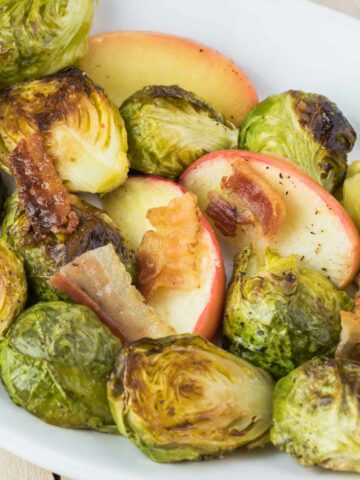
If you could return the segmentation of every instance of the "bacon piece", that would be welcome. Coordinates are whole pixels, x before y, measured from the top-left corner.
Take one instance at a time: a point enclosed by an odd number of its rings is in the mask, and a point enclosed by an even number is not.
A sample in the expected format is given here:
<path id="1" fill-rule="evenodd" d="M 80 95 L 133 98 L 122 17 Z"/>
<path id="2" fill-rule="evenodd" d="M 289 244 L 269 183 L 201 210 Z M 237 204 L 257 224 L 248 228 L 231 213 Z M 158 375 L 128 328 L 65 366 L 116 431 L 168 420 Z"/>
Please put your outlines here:
<path id="1" fill-rule="evenodd" d="M 252 220 L 243 215 L 236 207 L 232 205 L 215 192 L 210 192 L 209 195 L 210 201 L 205 211 L 208 216 L 213 220 L 215 225 L 221 233 L 225 236 L 235 237 L 237 228 L 238 225 L 253 224 Z"/>
<path id="2" fill-rule="evenodd" d="M 51 285 L 77 302 L 87 306 L 97 313 L 99 317 L 110 329 L 113 333 L 124 341 L 134 341 L 144 337 L 156 338 L 174 334 L 173 328 L 159 318 L 155 310 L 144 302 L 144 299 L 140 293 L 131 283 L 131 278 L 113 248 L 112 243 L 108 245 L 85 253 L 63 267 L 50 281 Z"/>
<path id="3" fill-rule="evenodd" d="M 342 329 L 339 343 L 336 350 L 335 357 L 338 358 L 353 360 L 358 361 L 360 360 L 360 296 L 358 292 L 355 298 L 355 308 L 354 312 L 342 311 L 341 314 L 341 323 Z"/>
<path id="4" fill-rule="evenodd" d="M 65 187 L 50 158 L 45 151 L 42 139 L 38 133 L 20 141 L 15 149 L 9 157 L 10 172 L 15 178 L 20 200 L 30 220 L 35 236 L 39 240 L 43 238 L 50 232 L 72 233 L 77 228 L 78 222 L 76 213 L 71 210 L 70 195 Z"/>
<path id="5" fill-rule="evenodd" d="M 199 246 L 201 226 L 200 217 L 200 212 L 197 206 L 197 197 L 193 194 L 188 192 L 183 195 L 170 201 L 168 206 L 153 208 L 148 211 L 147 218 L 156 230 L 151 230 L 145 233 L 142 242 L 137 251 L 137 286 L 146 299 L 150 299 L 157 289 L 161 287 L 166 287 L 174 289 L 194 289 L 199 287 L 200 280 L 199 275 Z"/>
<path id="6" fill-rule="evenodd" d="M 250 226 L 255 229 L 264 237 L 270 239 L 277 233 L 285 217 L 285 205 L 284 201 L 278 192 L 277 192 L 244 160 L 240 165 L 233 166 L 233 174 L 228 177 L 223 177 L 221 181 L 221 194 L 214 191 L 209 193 L 209 197 L 210 201 L 206 209 L 206 213 L 214 222 L 216 226 L 224 236 L 236 236 L 237 225 L 245 227 Z"/>

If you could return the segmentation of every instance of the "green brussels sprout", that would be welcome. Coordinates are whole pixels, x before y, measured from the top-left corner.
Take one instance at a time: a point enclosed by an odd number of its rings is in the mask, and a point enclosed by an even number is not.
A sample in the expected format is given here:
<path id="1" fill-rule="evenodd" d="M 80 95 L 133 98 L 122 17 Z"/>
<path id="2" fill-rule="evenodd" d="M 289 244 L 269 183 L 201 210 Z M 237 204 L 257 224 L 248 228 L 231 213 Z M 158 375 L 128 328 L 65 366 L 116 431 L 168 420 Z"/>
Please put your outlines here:
<path id="1" fill-rule="evenodd" d="M 276 384 L 274 395 L 273 426 L 270 434 L 272 443 L 278 448 L 295 457 L 298 462 L 306 466 L 318 465 L 329 469 L 360 472 L 360 362 L 348 360 L 336 360 L 323 357 L 313 359 L 294 370 Z"/>
<path id="2" fill-rule="evenodd" d="M 23 309 L 26 303 L 27 297 L 27 286 L 24 268 L 22 259 L 7 245 L 5 241 L 0 240 L 0 335 L 4 332 L 15 319 Z"/>
<path id="3" fill-rule="evenodd" d="M 87 52 L 87 37 L 93 18 L 94 0 L 0 0 L 0 88 L 25 79 L 35 78 L 48 74 L 75 63 Z"/>
<path id="4" fill-rule="evenodd" d="M 236 148 L 238 136 L 238 131 L 235 126 L 228 122 L 210 106 L 194 94 L 183 89 L 178 86 L 148 86 L 137 92 L 127 99 L 120 107 L 121 114 L 125 122 L 128 135 L 129 149 L 128 155 L 131 167 L 144 173 L 162 176 L 168 178 L 177 178 L 188 165 L 198 158 L 207 153 L 217 150 Z"/>
<path id="5" fill-rule="evenodd" d="M 129 166 L 127 155 L 127 137 L 124 124 L 118 110 L 107 97 L 101 88 L 97 87 L 85 73 L 76 68 L 69 68 L 41 79 L 21 83 L 8 88 L 0 93 L 0 160 L 4 171 L 9 172 L 8 158 L 21 140 L 37 133 L 42 135 L 47 152 L 53 161 L 56 169 L 69 190 L 96 193 L 104 193 L 114 189 L 126 180 Z"/>
<path id="6" fill-rule="evenodd" d="M 12 401 L 48 423 L 64 427 L 94 429 L 112 433 L 116 431 L 107 400 L 106 383 L 114 365 L 115 359 L 121 347 L 120 340 L 111 334 L 110 330 L 100 321 L 95 313 L 85 306 L 58 302 L 42 302 L 24 311 L 10 328 L 5 337 L 0 338 L 0 366 L 3 383 Z"/>
<path id="7" fill-rule="evenodd" d="M 359 230 L 360 228 L 360 159 L 350 164 L 347 171 L 347 175 L 343 185 L 342 192 L 342 202 L 344 207 L 347 211 L 351 217 Z"/>
<path id="8" fill-rule="evenodd" d="M 338 342 L 341 329 L 340 318 L 340 310 L 351 310 L 354 303 L 345 292 L 338 291 L 328 279 L 318 272 L 301 267 L 301 260 L 295 254 L 283 258 L 273 250 L 267 249 L 263 260 L 259 258 L 249 249 L 245 249 L 235 259 L 234 270 L 226 301 L 223 331 L 225 344 L 233 354 L 238 355 L 256 365 L 265 369 L 275 377 L 283 376 L 300 364 L 313 357 L 333 350 Z"/>
<path id="9" fill-rule="evenodd" d="M 120 432 L 131 440 L 151 459 L 158 462 L 173 462 L 187 460 L 197 460 L 209 457 L 216 457 L 250 443 L 254 446 L 264 442 L 264 437 L 271 423 L 273 383 L 271 377 L 265 372 L 217 347 L 201 337 L 184 334 L 156 339 L 145 339 L 129 344 L 122 349 L 114 372 L 108 384 L 108 397 L 111 410 Z"/>
<path id="10" fill-rule="evenodd" d="M 253 151 L 276 154 L 283 156 L 294 162 L 304 171 L 327 190 L 331 192 L 342 182 L 345 176 L 347 155 L 353 148 L 356 138 L 356 133 L 337 106 L 324 96 L 291 90 L 280 94 L 270 96 L 260 103 L 249 113 L 242 126 L 239 139 L 239 147 Z"/>
<path id="11" fill-rule="evenodd" d="M 106 213 L 87 203 L 75 195 L 71 195 L 72 210 L 76 212 L 79 220 L 79 224 L 76 231 L 71 235 L 50 233 L 43 241 L 36 240 L 28 217 L 19 200 L 16 191 L 7 201 L 5 206 L 6 212 L 2 227 L 2 236 L 24 260 L 29 283 L 32 288 L 36 298 L 40 300 L 50 300 L 67 299 L 49 284 L 49 280 L 60 268 L 85 252 L 111 243 L 114 247 L 116 252 L 130 274 L 134 279 L 135 271 L 135 257 L 133 252 L 127 249 L 117 226 Z"/>

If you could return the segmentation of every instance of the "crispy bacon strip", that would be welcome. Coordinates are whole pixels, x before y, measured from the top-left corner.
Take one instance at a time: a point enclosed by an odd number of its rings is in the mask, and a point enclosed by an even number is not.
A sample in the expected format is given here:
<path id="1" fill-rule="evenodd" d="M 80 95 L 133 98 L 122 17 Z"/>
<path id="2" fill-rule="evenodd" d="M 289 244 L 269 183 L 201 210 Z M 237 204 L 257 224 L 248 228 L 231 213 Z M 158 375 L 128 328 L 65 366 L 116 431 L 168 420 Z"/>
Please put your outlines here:
<path id="1" fill-rule="evenodd" d="M 253 224 L 252 218 L 249 218 L 249 215 L 244 215 L 245 212 L 239 211 L 236 207 L 232 205 L 215 192 L 210 192 L 209 195 L 210 201 L 206 209 L 206 214 L 213 220 L 215 225 L 224 236 L 235 237 L 238 225 L 244 225 Z"/>
<path id="2" fill-rule="evenodd" d="M 36 238 L 41 240 L 50 232 L 57 232 L 72 233 L 78 225 L 77 215 L 71 209 L 69 192 L 65 188 L 59 175 L 56 171 L 50 157 L 46 154 L 41 136 L 37 133 L 25 139 L 21 140 L 9 158 L 10 172 L 15 178 L 20 200 L 28 215 Z"/>
<path id="3" fill-rule="evenodd" d="M 113 248 L 112 243 L 106 246 L 98 248 L 85 253 L 63 267 L 50 281 L 51 285 L 77 302 L 91 308 L 110 329 L 116 335 L 124 341 L 134 341 L 144 337 L 156 338 L 174 334 L 173 328 L 161 319 L 153 308 L 145 303 L 141 294 L 131 283 L 131 279 Z"/>
<path id="4" fill-rule="evenodd" d="M 150 209 L 147 214 L 147 218 L 156 230 L 151 230 L 145 233 L 142 242 L 137 251 L 137 286 L 146 299 L 150 299 L 157 289 L 161 287 L 166 287 L 174 289 L 193 289 L 199 287 L 199 246 L 201 226 L 200 212 L 197 206 L 197 197 L 193 194 L 188 192 L 180 197 L 173 199 L 167 206 Z"/>
<path id="5" fill-rule="evenodd" d="M 341 311 L 341 324 L 342 328 L 339 345 L 336 350 L 335 357 L 340 358 L 360 361 L 360 295 L 358 293 L 355 299 L 355 308 L 354 313 L 346 311 Z"/>
<path id="6" fill-rule="evenodd" d="M 284 201 L 278 192 L 277 192 L 244 160 L 240 165 L 233 166 L 233 174 L 228 177 L 223 177 L 221 181 L 221 194 L 214 191 L 209 193 L 209 197 L 210 201 L 206 209 L 206 213 L 214 222 L 216 226 L 224 236 L 228 236 L 235 237 L 238 224 L 243 227 L 250 226 L 256 228 L 262 236 L 271 239 L 278 231 L 285 217 L 285 205 Z"/>

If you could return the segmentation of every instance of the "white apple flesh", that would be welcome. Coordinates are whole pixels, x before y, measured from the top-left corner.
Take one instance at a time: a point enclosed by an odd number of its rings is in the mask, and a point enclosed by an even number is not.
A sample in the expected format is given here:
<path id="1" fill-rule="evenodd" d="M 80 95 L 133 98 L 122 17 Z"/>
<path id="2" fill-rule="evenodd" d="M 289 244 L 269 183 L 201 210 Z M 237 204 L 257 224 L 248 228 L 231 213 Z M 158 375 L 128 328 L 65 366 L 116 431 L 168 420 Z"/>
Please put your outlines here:
<path id="1" fill-rule="evenodd" d="M 214 191 L 222 192 L 220 184 L 223 177 L 231 176 L 233 172 L 233 165 L 244 160 L 274 188 L 284 199 L 286 210 L 285 220 L 269 245 L 283 255 L 296 254 L 301 258 L 304 267 L 313 268 L 331 279 L 336 286 L 343 288 L 351 282 L 360 268 L 360 240 L 358 232 L 350 217 L 337 200 L 292 163 L 282 158 L 245 151 L 229 150 L 210 153 L 190 165 L 182 175 L 180 181 L 185 189 L 197 195 L 200 208 L 205 210 L 209 202 L 209 192 Z M 237 249 L 245 246 L 249 239 L 241 234 L 236 235 Z M 225 242 L 230 240 L 217 232 Z"/>
<path id="2" fill-rule="evenodd" d="M 200 264 L 200 287 L 192 290 L 169 289 L 163 287 L 157 290 L 148 303 L 175 329 L 176 333 L 197 333 L 211 339 L 216 332 L 221 321 L 225 289 L 225 276 L 223 260 L 220 248 L 215 236 L 206 218 L 202 216 Z M 151 208 L 168 205 L 171 200 L 184 194 L 183 188 L 174 182 L 155 177 L 147 176 L 132 176 L 121 187 L 105 196 L 103 202 L 105 210 L 119 226 L 123 234 L 126 245 L 136 251 L 140 244 L 145 233 L 153 228 L 146 218 L 147 211 Z"/>

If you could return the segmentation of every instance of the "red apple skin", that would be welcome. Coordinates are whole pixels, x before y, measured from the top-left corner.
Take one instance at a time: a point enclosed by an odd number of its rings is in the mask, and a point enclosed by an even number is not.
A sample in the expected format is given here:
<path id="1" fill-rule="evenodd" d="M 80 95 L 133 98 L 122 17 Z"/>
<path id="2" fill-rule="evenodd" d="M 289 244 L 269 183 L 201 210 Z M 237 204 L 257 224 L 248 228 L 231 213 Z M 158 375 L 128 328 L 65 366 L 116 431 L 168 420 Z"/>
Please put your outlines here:
<path id="1" fill-rule="evenodd" d="M 213 280 L 211 290 L 210 298 L 208 303 L 205 307 L 198 319 L 197 323 L 192 333 L 201 335 L 211 340 L 215 335 L 219 328 L 222 318 L 226 286 L 226 278 L 223 258 L 220 246 L 213 230 L 205 216 L 202 214 L 202 223 L 204 227 L 208 232 L 210 234 L 216 254 L 216 260 L 218 264 Z"/>
<path id="2" fill-rule="evenodd" d="M 223 257 L 220 245 L 214 232 L 210 224 L 204 214 L 201 214 L 201 222 L 204 228 L 210 237 L 213 249 L 213 260 L 217 265 L 212 281 L 210 297 L 207 303 L 199 316 L 192 332 L 191 333 L 200 335 L 210 340 L 212 340 L 219 329 L 221 323 L 225 296 L 226 284 L 226 277 Z M 186 192 L 182 185 L 172 181 L 156 176 L 151 176 L 137 174 L 129 176 L 129 179 L 136 178 L 142 179 L 147 182 L 163 183 L 165 188 L 172 188 L 176 192 L 181 192 L 182 194 Z"/>
<path id="3" fill-rule="evenodd" d="M 193 170 L 199 168 L 204 162 L 216 160 L 217 158 L 233 160 L 237 158 L 247 160 L 250 164 L 253 162 L 259 162 L 286 170 L 300 181 L 309 186 L 339 218 L 343 227 L 347 234 L 352 246 L 352 250 L 351 259 L 352 257 L 351 267 L 348 272 L 342 283 L 338 285 L 338 288 L 344 288 L 351 283 L 360 269 L 360 238 L 358 230 L 349 215 L 338 201 L 328 192 L 324 189 L 292 162 L 285 158 L 278 156 L 239 150 L 224 150 L 222 151 L 212 152 L 200 158 L 194 162 L 184 171 L 179 180 L 180 184 L 186 183 L 186 178 Z"/>

